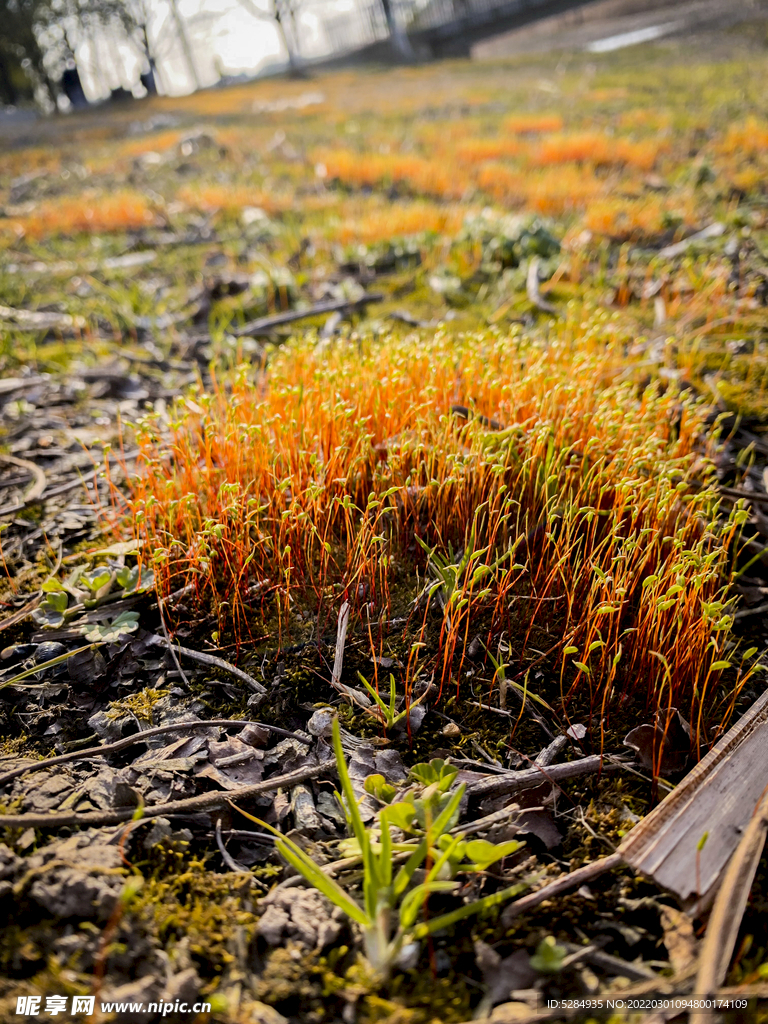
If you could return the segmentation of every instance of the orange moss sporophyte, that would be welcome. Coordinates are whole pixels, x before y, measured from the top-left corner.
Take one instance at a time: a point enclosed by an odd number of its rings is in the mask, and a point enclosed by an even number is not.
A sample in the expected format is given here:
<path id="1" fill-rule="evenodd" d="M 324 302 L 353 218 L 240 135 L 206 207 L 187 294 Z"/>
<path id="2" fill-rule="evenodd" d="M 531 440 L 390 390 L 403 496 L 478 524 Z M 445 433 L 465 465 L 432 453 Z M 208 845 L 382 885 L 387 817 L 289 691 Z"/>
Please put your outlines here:
<path id="1" fill-rule="evenodd" d="M 4 229 L 31 238 L 39 238 L 58 234 L 69 235 L 81 232 L 93 233 L 129 230 L 146 227 L 156 222 L 157 214 L 143 194 L 125 191 L 111 195 L 105 194 L 84 195 L 77 198 L 41 201 L 30 215 L 9 220 Z"/>
<path id="2" fill-rule="evenodd" d="M 559 715 L 576 706 L 596 726 L 628 699 L 653 707 L 671 705 L 689 715 L 703 743 L 718 707 L 724 718 L 745 678 L 743 672 L 727 696 L 718 688 L 731 621 L 725 587 L 728 548 L 739 530 L 734 516 L 716 525 L 714 489 L 700 485 L 703 462 L 697 450 L 704 408 L 688 396 L 611 382 L 616 358 L 609 325 L 598 315 L 586 321 L 575 313 L 544 351 L 520 348 L 513 338 L 489 332 L 457 341 L 439 333 L 416 347 L 398 338 L 323 349 L 295 341 L 275 353 L 266 376 L 255 387 L 246 370 L 180 402 L 167 428 L 168 444 L 158 447 L 152 418 L 139 425 L 141 455 L 131 497 L 133 521 L 164 593 L 189 583 L 243 643 L 264 635 L 265 624 L 289 636 L 301 611 L 319 620 L 320 630 L 333 628 L 341 600 L 351 600 L 354 618 L 387 615 L 406 575 L 413 598 L 420 588 L 413 573 L 436 580 L 415 537 L 453 566 L 437 635 L 409 663 L 410 678 L 430 664 L 443 686 L 458 677 L 466 646 L 479 629 L 489 638 L 505 635 L 519 663 L 528 649 L 543 650 L 559 673 Z M 430 584 L 430 600 L 417 604 L 410 617 L 421 638 L 438 609 L 439 585 Z M 459 420 L 449 412 L 458 399 L 504 425 L 502 430 L 486 430 L 479 419 Z"/>
<path id="3" fill-rule="evenodd" d="M 374 208 L 362 215 L 343 220 L 340 225 L 330 228 L 334 238 L 343 244 L 355 242 L 369 243 L 400 238 L 429 232 L 442 233 L 455 236 L 460 230 L 467 212 L 466 207 L 440 205 L 423 202 L 393 203 L 384 207 Z"/>
<path id="4" fill-rule="evenodd" d="M 479 187 L 499 202 L 516 207 L 526 207 L 549 216 L 557 216 L 582 210 L 594 199 L 603 197 L 610 191 L 611 183 L 573 166 L 566 166 L 540 171 L 512 170 L 503 165 L 490 163 L 481 167 L 476 177 Z"/>
<path id="5" fill-rule="evenodd" d="M 259 207 L 269 213 L 276 213 L 290 209 L 293 204 L 293 197 L 287 194 L 278 194 L 255 188 L 214 185 L 201 185 L 197 186 L 186 186 L 179 190 L 177 199 L 191 207 L 206 212 L 217 212 L 221 210 L 231 213 L 238 213 L 247 206 Z"/>
<path id="6" fill-rule="evenodd" d="M 543 138 L 531 155 L 531 162 L 540 166 L 574 162 L 591 164 L 597 166 L 626 165 L 645 171 L 651 170 L 656 162 L 662 145 L 656 140 L 649 139 L 635 142 L 629 139 L 621 137 L 615 138 L 600 132 L 583 132 L 570 134 L 554 135 Z"/>
<path id="7" fill-rule="evenodd" d="M 337 180 L 344 184 L 359 187 L 390 183 L 405 186 L 417 193 L 451 199 L 461 198 L 470 183 L 468 178 L 457 173 L 455 169 L 442 162 L 408 154 L 357 153 L 351 150 L 334 149 L 330 150 L 318 150 L 313 157 L 316 165 L 322 165 L 329 180 Z"/>
<path id="8" fill-rule="evenodd" d="M 503 123 L 504 129 L 508 132 L 516 134 L 533 134 L 562 131 L 563 125 L 563 117 L 558 114 L 518 114 L 508 117 Z"/>

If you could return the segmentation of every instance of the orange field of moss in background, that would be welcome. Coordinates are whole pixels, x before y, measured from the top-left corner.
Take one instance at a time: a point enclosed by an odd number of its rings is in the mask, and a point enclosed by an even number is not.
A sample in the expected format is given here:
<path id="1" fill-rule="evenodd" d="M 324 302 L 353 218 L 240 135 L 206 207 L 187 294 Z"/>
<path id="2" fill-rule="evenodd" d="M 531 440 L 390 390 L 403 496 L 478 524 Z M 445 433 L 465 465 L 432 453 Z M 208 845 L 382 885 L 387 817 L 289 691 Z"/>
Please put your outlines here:
<path id="1" fill-rule="evenodd" d="M 209 215 L 233 217 L 245 206 L 259 206 L 271 215 L 327 209 L 336 203 L 329 195 L 340 185 L 343 192 L 389 192 L 391 198 L 480 205 L 489 201 L 505 208 L 578 219 L 593 233 L 634 241 L 666 230 L 672 225 L 695 227 L 699 216 L 698 180 L 710 165 L 740 193 L 762 192 L 768 179 L 768 121 L 756 116 L 703 129 L 693 118 L 690 128 L 680 128 L 682 115 L 669 106 L 637 107 L 626 88 L 608 86 L 583 90 L 578 102 L 562 99 L 562 111 L 550 109 L 487 113 L 490 99 L 499 107 L 499 93 L 451 74 L 439 74 L 429 93 L 430 117 L 420 115 L 420 69 L 407 69 L 388 79 L 389 91 L 377 88 L 378 76 L 360 77 L 347 72 L 324 76 L 315 83 L 265 82 L 178 99 L 159 98 L 145 107 L 163 116 L 232 117 L 226 124 L 207 129 L 222 152 L 220 167 L 209 161 L 206 172 L 176 186 L 165 198 Z M 150 151 L 166 162 L 194 123 L 107 143 L 105 126 L 84 124 L 74 134 L 94 140 L 83 163 L 94 181 L 94 198 L 43 199 L 30 210 L 13 210 L 0 227 L 3 237 L 129 230 L 151 223 L 157 210 L 137 185 L 126 184 L 133 162 Z M 15 175 L 41 170 L 54 175 L 81 152 L 74 144 L 58 153 L 38 147 L 0 156 L 0 174 Z M 444 219 L 432 208 L 399 213 L 392 229 L 399 235 L 455 224 L 455 210 Z M 360 242 L 383 237 L 384 223 L 359 221 Z M 338 221 L 339 242 L 353 241 L 355 217 Z M 118 187 L 99 194 L 99 179 L 111 174 L 124 176 Z M 652 176 L 657 194 L 643 194 Z"/>
<path id="2" fill-rule="evenodd" d="M 459 206 L 443 206 L 421 202 L 410 204 L 398 204 L 371 211 L 361 216 L 347 218 L 332 232 L 334 237 L 343 244 L 355 242 L 370 243 L 388 239 L 397 238 L 429 232 L 443 233 L 450 236 L 459 233 L 467 208 Z"/>
<path id="3" fill-rule="evenodd" d="M 114 195 L 96 194 L 80 198 L 41 202 L 30 216 L 11 219 L 4 224 L 0 221 L 0 230 L 16 236 L 23 235 L 33 238 L 41 238 L 51 235 L 70 235 L 82 232 L 108 232 L 134 230 L 148 226 L 156 220 L 156 212 L 145 196 L 137 192 L 122 191 Z"/>

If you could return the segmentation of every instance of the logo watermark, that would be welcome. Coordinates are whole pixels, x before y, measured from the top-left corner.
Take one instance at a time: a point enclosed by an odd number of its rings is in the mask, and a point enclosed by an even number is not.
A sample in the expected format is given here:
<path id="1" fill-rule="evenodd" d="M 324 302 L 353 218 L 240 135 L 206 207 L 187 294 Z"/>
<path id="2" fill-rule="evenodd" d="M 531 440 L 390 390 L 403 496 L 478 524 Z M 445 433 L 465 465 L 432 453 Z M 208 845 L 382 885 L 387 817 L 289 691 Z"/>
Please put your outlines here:
<path id="1" fill-rule="evenodd" d="M 63 1014 L 90 1016 L 94 1014 L 96 1008 L 94 996 L 72 996 L 70 1000 L 65 996 L 56 995 L 44 996 L 18 996 L 16 1006 L 16 1016 L 36 1017 L 42 1014 L 54 1017 Z M 145 1003 L 127 1002 L 100 1002 L 99 1009 L 102 1014 L 121 1013 L 150 1014 L 164 1016 L 171 1014 L 204 1013 L 211 1013 L 211 1003 L 201 1002 L 192 1004 L 177 1000 L 173 1002 L 162 1001 Z"/>

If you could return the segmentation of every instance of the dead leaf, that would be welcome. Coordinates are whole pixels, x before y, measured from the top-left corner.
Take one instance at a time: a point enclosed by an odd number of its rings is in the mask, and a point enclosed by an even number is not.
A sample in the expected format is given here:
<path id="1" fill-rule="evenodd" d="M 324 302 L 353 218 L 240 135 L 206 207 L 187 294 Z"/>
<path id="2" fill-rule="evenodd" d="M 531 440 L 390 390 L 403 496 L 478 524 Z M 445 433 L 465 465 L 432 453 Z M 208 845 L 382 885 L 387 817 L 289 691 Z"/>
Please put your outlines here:
<path id="1" fill-rule="evenodd" d="M 690 726 L 676 708 L 661 709 L 657 712 L 654 724 L 643 724 L 631 730 L 624 739 L 624 744 L 635 750 L 640 764 L 658 775 L 665 776 L 685 770 L 690 754 Z"/>
<path id="2" fill-rule="evenodd" d="M 686 914 L 675 908 L 663 904 L 660 909 L 660 917 L 664 935 L 664 944 L 667 950 L 669 958 L 676 975 L 682 975 L 695 964 L 698 956 L 698 943 L 695 936 L 692 922 Z"/>
<path id="3" fill-rule="evenodd" d="M 504 958 L 483 941 L 477 940 L 475 944 L 475 955 L 477 964 L 483 975 L 484 982 L 488 989 L 483 1005 L 489 1008 L 509 999 L 512 991 L 526 989 L 534 983 L 538 976 L 536 971 L 531 967 L 529 955 L 524 950 L 519 950 Z"/>

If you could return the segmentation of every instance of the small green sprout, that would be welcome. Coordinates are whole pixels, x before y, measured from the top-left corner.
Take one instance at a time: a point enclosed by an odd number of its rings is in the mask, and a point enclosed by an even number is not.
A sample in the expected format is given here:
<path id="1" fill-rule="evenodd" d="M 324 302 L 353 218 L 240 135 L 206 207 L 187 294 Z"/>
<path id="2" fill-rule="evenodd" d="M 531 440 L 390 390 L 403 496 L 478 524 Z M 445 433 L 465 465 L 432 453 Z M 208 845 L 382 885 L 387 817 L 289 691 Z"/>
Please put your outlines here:
<path id="1" fill-rule="evenodd" d="M 358 676 L 375 702 L 377 710 L 368 712 L 381 720 L 387 732 L 389 731 L 410 714 L 411 710 L 422 702 L 426 693 L 412 702 L 406 704 L 402 711 L 397 712 L 396 705 L 396 692 L 394 675 L 390 674 L 390 695 L 388 705 L 384 702 L 380 695 L 359 671 Z"/>
<path id="2" fill-rule="evenodd" d="M 497 847 L 483 841 L 464 842 L 463 833 L 452 834 L 466 786 L 460 784 L 452 795 L 448 791 L 457 771 L 442 763 L 416 766 L 412 777 L 433 779 L 418 801 L 412 797 L 392 804 L 394 794 L 378 775 L 365 788 L 385 804 L 378 814 L 378 827 L 365 828 L 342 751 L 338 719 L 333 722 L 333 743 L 343 796 L 337 795 L 354 838 L 349 844 L 363 862 L 363 902 L 352 897 L 296 844 L 270 825 L 238 808 L 239 812 L 276 836 L 276 848 L 283 858 L 359 926 L 362 932 L 364 954 L 374 971 L 386 980 L 403 947 L 517 896 L 527 885 L 520 882 L 483 898 L 425 921 L 419 921 L 420 912 L 432 893 L 455 893 L 458 885 L 452 880 L 456 871 L 480 871 L 523 845 L 514 841 Z M 414 835 L 402 843 L 392 836 L 394 828 Z M 427 864 L 421 883 L 414 884 L 414 877 Z M 404 862 L 395 873 L 394 860 Z"/>
<path id="3" fill-rule="evenodd" d="M 563 962 L 567 954 L 567 950 L 556 943 L 556 939 L 552 936 L 546 936 L 539 944 L 534 955 L 530 959 L 531 967 L 543 974 L 558 974 L 562 968 Z"/>

